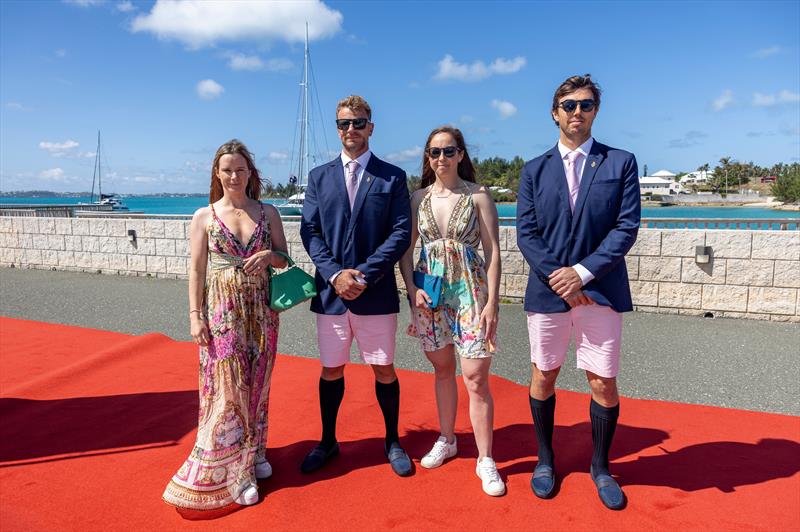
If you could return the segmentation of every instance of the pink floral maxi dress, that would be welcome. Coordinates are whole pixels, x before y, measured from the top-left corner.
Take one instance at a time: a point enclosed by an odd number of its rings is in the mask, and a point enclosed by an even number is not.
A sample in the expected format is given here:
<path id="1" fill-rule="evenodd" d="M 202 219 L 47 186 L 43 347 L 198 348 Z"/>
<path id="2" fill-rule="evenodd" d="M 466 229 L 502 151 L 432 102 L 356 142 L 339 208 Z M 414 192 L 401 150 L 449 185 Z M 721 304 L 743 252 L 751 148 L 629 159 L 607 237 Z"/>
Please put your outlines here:
<path id="1" fill-rule="evenodd" d="M 413 307 L 411 314 L 412 321 L 407 333 L 420 339 L 423 351 L 434 352 L 448 344 L 453 344 L 456 354 L 464 358 L 483 358 L 492 356 L 480 325 L 480 315 L 488 299 L 487 279 L 484 260 L 477 250 L 481 242 L 478 219 L 471 192 L 462 193 L 450 214 L 446 232 L 442 235 L 434 217 L 430 190 L 420 203 L 418 213 L 418 229 L 421 241 L 421 252 L 415 270 L 443 277 L 443 286 L 439 306 L 432 310 Z"/>
<path id="2" fill-rule="evenodd" d="M 245 246 L 228 229 L 212 209 L 212 219 L 207 228 L 209 253 L 209 262 L 205 288 L 205 314 L 209 328 L 210 344 L 200 348 L 199 393 L 200 400 L 198 430 L 196 443 L 188 458 L 169 483 L 163 495 L 164 501 L 179 507 L 198 510 L 213 510 L 229 505 L 245 488 L 256 484 L 254 464 L 264 461 L 270 381 L 275 359 L 279 321 L 278 316 L 269 306 L 269 275 L 248 275 L 240 268 L 244 259 L 271 246 L 270 231 L 262 206 L 260 219 L 249 242 Z"/>

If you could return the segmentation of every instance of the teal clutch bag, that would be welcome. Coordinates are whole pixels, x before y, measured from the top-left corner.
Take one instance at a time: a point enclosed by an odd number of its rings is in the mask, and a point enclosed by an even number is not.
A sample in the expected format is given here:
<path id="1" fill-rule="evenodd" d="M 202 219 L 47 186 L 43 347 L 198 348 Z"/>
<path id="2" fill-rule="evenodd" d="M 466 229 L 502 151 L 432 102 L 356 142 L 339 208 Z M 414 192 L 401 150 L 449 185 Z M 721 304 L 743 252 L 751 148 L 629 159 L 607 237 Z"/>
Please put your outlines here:
<path id="1" fill-rule="evenodd" d="M 285 311 L 317 295 L 315 279 L 301 268 L 295 265 L 294 261 L 285 253 L 273 250 L 273 252 L 286 258 L 288 262 L 288 269 L 276 274 L 272 266 L 268 266 L 270 277 L 270 307 L 277 312 Z"/>
<path id="2" fill-rule="evenodd" d="M 438 307 L 442 291 L 442 286 L 443 278 L 440 276 L 431 275 L 416 271 L 413 274 L 413 281 L 416 286 L 426 292 L 430 296 L 431 300 L 428 306 L 432 309 Z"/>

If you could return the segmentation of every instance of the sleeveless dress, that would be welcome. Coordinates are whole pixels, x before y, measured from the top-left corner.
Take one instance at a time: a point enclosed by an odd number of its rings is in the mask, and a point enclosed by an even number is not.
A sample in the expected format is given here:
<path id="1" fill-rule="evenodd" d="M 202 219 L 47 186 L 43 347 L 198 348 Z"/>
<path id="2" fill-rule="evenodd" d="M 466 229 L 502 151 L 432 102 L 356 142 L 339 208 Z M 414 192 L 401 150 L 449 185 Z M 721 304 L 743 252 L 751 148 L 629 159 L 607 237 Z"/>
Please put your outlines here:
<path id="1" fill-rule="evenodd" d="M 229 505 L 244 489 L 256 484 L 254 465 L 264 461 L 270 381 L 275 359 L 279 321 L 278 315 L 269 306 L 269 277 L 266 273 L 259 275 L 247 275 L 241 268 L 243 260 L 257 252 L 271 247 L 270 229 L 262 205 L 259 221 L 249 242 L 243 245 L 217 216 L 212 206 L 212 219 L 207 227 L 209 258 L 203 311 L 208 323 L 210 339 L 209 346 L 200 348 L 199 392 L 200 399 L 198 431 L 195 445 L 188 458 L 169 483 L 163 495 L 164 501 L 175 506 L 196 510 L 213 510 Z"/>
<path id="2" fill-rule="evenodd" d="M 481 240 L 477 216 L 471 192 L 462 193 L 451 212 L 445 235 L 441 235 L 431 207 L 431 192 L 430 189 L 418 207 L 418 229 L 421 240 L 421 253 L 414 270 L 443 277 L 443 287 L 439 305 L 436 309 L 419 309 L 412 305 L 412 322 L 408 329 L 408 335 L 419 337 L 424 351 L 429 352 L 438 350 L 448 344 L 453 344 L 457 354 L 464 358 L 484 358 L 492 355 L 480 326 L 480 315 L 488 299 L 487 279 L 484 260 L 477 250 Z"/>

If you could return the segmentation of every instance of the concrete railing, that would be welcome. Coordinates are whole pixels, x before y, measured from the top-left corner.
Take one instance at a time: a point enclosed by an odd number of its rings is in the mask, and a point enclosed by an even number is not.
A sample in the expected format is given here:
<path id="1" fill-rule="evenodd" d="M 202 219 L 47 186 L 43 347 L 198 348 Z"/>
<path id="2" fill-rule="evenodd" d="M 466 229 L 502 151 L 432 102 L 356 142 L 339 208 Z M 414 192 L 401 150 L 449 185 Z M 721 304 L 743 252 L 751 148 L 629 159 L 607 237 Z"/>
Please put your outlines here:
<path id="1" fill-rule="evenodd" d="M 638 310 L 665 313 L 765 319 L 800 322 L 798 295 L 800 291 L 800 231 L 745 230 L 659 229 L 642 228 L 635 246 L 626 258 L 634 301 Z M 164 219 L 142 218 L 64 218 L 0 217 L 0 266 L 175 278 L 187 278 L 189 219 L 164 215 Z M 503 226 L 500 231 L 500 247 L 502 263 L 501 296 L 508 301 L 522 301 L 530 268 L 517 247 L 515 227 Z M 309 272 L 314 270 L 300 240 L 298 222 L 286 221 L 284 225 L 290 253 L 297 263 Z M 696 246 L 708 247 L 709 262 L 704 264 L 696 261 Z"/>

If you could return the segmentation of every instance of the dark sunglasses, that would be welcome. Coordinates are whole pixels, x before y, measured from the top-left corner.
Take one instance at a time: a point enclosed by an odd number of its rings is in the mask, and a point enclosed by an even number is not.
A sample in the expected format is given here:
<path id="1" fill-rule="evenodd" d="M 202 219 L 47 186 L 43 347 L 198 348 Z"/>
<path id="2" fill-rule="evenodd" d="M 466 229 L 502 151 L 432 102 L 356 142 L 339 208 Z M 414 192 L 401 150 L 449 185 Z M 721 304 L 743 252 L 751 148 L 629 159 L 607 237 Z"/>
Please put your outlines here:
<path id="1" fill-rule="evenodd" d="M 427 149 L 426 152 L 430 158 L 438 159 L 443 152 L 446 158 L 450 158 L 454 157 L 457 153 L 461 151 L 460 148 L 453 146 L 449 146 L 444 148 L 440 148 L 436 147 Z"/>
<path id="2" fill-rule="evenodd" d="M 354 119 L 337 119 L 336 122 L 337 128 L 340 130 L 345 131 L 349 130 L 351 123 L 354 129 L 359 130 L 364 129 L 369 122 L 369 119 L 365 118 L 358 118 Z"/>
<path id="3" fill-rule="evenodd" d="M 582 112 L 590 112 L 596 108 L 596 102 L 592 99 L 588 99 L 578 100 L 568 99 L 559 103 L 558 107 L 562 108 L 565 112 L 570 113 L 574 112 L 579 105 Z"/>

